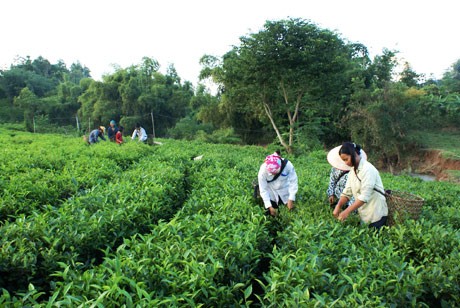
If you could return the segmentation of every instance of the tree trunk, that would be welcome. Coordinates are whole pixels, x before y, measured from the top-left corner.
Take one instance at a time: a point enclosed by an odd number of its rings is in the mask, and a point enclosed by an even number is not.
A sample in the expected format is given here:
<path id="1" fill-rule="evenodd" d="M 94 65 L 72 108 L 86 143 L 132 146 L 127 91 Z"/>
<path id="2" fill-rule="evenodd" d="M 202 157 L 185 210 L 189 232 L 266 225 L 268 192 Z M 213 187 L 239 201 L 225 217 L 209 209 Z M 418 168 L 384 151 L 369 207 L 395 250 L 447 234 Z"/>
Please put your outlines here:
<path id="1" fill-rule="evenodd" d="M 289 125 L 289 141 L 288 145 L 289 151 L 287 148 L 288 153 L 291 153 L 293 149 L 292 149 L 294 141 L 294 131 L 295 133 L 294 127 L 298 116 L 298 112 L 300 104 L 300 102 L 303 96 L 303 92 L 299 92 L 296 98 L 296 100 L 294 113 L 292 116 L 289 106 L 289 99 L 288 92 L 285 87 L 283 82 L 281 82 L 280 86 L 286 107 L 286 112 L 288 117 Z"/>
<path id="2" fill-rule="evenodd" d="M 275 122 L 274 121 L 271 110 L 268 104 L 267 103 L 263 103 L 264 109 L 272 125 L 281 144 L 285 149 L 287 153 L 292 153 L 292 148 L 291 144 L 287 144 L 283 138 Z"/>

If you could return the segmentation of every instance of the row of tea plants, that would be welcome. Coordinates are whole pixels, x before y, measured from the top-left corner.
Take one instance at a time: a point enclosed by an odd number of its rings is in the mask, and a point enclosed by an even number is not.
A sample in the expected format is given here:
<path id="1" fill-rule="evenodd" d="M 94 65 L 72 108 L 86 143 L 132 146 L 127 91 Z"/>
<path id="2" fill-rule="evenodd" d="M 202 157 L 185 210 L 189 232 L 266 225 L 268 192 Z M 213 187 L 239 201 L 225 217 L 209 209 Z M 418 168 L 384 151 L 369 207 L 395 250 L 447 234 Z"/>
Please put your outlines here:
<path id="1" fill-rule="evenodd" d="M 252 182 L 264 157 L 272 151 L 259 147 L 220 145 L 181 141 L 164 140 L 160 147 L 127 142 L 123 147 L 105 142 L 89 147 L 74 138 L 26 134 L 19 136 L 3 137 L 9 145 L 5 151 L 12 158 L 28 153 L 21 161 L 23 167 L 15 169 L 13 161 L 2 165 L 2 212 L 14 190 L 4 188 L 13 186 L 11 178 L 31 177 L 26 169 L 32 165 L 46 172 L 53 172 L 53 178 L 63 177 L 54 189 L 74 187 L 62 195 L 51 193 L 49 199 L 30 199 L 21 211 L 6 210 L 1 227 L 0 286 L 3 290 L 0 304 L 10 306 L 127 306 L 207 306 L 211 307 L 234 306 L 288 307 L 305 306 L 347 307 L 354 306 L 456 306 L 460 300 L 459 279 L 460 216 L 457 210 L 460 204 L 460 189 L 457 185 L 382 174 L 385 187 L 418 194 L 426 200 L 421 218 L 375 232 L 360 223 L 357 215 L 353 215 L 344 223 L 337 222 L 332 216 L 325 197 L 330 167 L 325 160 L 326 152 L 317 152 L 289 158 L 295 165 L 299 179 L 299 191 L 294 212 L 282 209 L 276 218 L 267 217 L 260 205 L 252 199 Z M 29 140 L 24 147 L 14 146 L 17 138 Z M 94 163 L 87 169 L 92 176 L 85 177 L 83 165 L 90 161 Z M 95 156 L 105 164 L 98 167 Z M 201 161 L 192 159 L 203 154 Z"/>

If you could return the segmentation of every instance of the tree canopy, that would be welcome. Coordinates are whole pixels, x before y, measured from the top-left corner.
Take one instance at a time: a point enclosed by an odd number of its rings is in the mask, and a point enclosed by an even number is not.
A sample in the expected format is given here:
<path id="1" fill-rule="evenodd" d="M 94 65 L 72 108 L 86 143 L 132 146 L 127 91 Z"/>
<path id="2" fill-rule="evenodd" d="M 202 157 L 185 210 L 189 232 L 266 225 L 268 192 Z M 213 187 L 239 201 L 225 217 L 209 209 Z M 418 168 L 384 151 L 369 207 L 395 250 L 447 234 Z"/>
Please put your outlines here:
<path id="1" fill-rule="evenodd" d="M 404 63 L 402 73 L 396 73 L 398 51 L 385 49 L 371 60 L 364 44 L 347 41 L 333 31 L 322 28 L 307 20 L 293 18 L 288 20 L 267 21 L 260 31 L 240 37 L 240 42 L 221 56 L 203 55 L 199 61 L 202 67 L 200 80 L 210 79 L 218 88 L 214 95 L 202 84 L 194 85 L 180 77 L 173 64 L 166 68 L 166 73 L 161 73 L 159 61 L 150 57 L 143 57 L 139 64 L 124 68 L 118 67 L 98 81 L 91 78 L 90 69 L 77 62 L 68 67 L 61 60 L 54 64 L 42 57 L 35 59 L 28 57 L 20 58 L 8 69 L 0 70 L 0 122 L 23 122 L 28 130 L 34 131 L 37 123 L 42 127 L 57 128 L 66 126 L 73 131 L 76 124 L 81 133 L 113 120 L 126 127 L 126 133 L 137 123 L 141 123 L 148 132 L 160 137 L 170 137 L 219 142 L 259 144 L 275 144 L 283 147 L 289 152 L 328 147 L 350 140 L 362 143 L 369 152 L 378 153 L 388 166 L 400 164 L 402 156 L 416 146 L 410 136 L 412 131 L 426 127 L 425 123 L 430 123 L 439 128 L 458 128 L 460 109 L 460 59 L 453 64 L 439 81 L 414 72 L 409 62 Z"/>
<path id="2" fill-rule="evenodd" d="M 244 113 L 246 118 L 255 118 L 264 123 L 270 123 L 280 143 L 290 153 L 299 127 L 307 126 L 316 117 L 325 116 L 324 110 L 340 105 L 341 97 L 351 80 L 349 73 L 357 66 L 355 45 L 348 45 L 336 34 L 328 30 L 322 29 L 310 22 L 299 19 L 277 21 L 268 21 L 260 32 L 240 38 L 241 44 L 224 55 L 221 65 L 216 65 L 216 60 L 209 58 L 202 61 L 206 66 L 202 76 L 212 76 L 222 87 L 222 100 L 230 110 L 235 110 L 237 114 Z"/>

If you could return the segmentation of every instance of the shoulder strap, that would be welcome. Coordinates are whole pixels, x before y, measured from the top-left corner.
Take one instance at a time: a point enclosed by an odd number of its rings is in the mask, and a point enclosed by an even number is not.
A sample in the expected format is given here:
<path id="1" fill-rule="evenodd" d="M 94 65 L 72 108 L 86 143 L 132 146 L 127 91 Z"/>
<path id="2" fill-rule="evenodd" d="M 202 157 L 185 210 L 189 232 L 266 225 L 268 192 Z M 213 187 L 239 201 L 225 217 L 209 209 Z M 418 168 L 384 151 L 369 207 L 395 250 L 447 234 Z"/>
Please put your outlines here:
<path id="1" fill-rule="evenodd" d="M 266 182 L 269 183 L 275 181 L 281 174 L 284 169 L 284 168 L 287 164 L 288 160 L 286 159 L 282 159 L 281 165 L 280 172 L 276 174 L 273 178 L 274 179 L 272 179 Z"/>
<path id="2" fill-rule="evenodd" d="M 390 194 L 391 194 L 391 191 L 381 191 L 381 190 L 376 188 L 375 186 L 374 189 L 372 190 L 374 190 L 386 197 Z M 361 180 L 356 173 L 355 171 L 355 173 L 357 178 L 361 183 Z"/>
<path id="3" fill-rule="evenodd" d="M 381 190 L 376 188 L 375 186 L 374 189 L 374 190 L 378 192 L 383 195 L 383 196 L 388 197 L 390 196 L 392 192 L 391 190 L 387 190 L 381 191 Z"/>

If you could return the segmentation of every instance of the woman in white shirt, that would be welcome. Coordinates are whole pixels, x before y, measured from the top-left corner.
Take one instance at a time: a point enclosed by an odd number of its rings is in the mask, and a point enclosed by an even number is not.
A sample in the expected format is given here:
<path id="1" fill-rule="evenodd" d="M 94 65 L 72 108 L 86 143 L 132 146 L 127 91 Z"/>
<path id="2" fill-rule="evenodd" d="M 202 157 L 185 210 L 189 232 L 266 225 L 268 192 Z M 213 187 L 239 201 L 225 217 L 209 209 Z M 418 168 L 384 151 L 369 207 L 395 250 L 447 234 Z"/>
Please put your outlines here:
<path id="1" fill-rule="evenodd" d="M 383 195 L 384 189 L 380 175 L 377 169 L 365 159 L 360 156 L 361 152 L 361 146 L 354 143 L 346 142 L 339 149 L 338 154 L 343 162 L 352 168 L 349 174 L 346 186 L 342 193 L 339 201 L 334 209 L 333 214 L 339 221 L 344 221 L 352 211 L 357 209 L 362 221 L 366 223 L 371 227 L 380 228 L 386 224 L 388 213 L 388 209 L 385 196 Z M 354 196 L 355 201 L 343 211 L 341 206 L 345 204 Z"/>
<path id="2" fill-rule="evenodd" d="M 285 203 L 290 210 L 294 208 L 294 203 L 298 187 L 298 179 L 293 164 L 286 159 L 281 158 L 279 152 L 275 152 L 274 154 L 267 156 L 264 162 L 260 167 L 258 175 L 258 181 L 261 197 L 268 214 L 276 217 L 278 206 Z"/>

